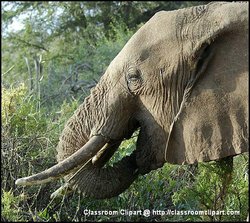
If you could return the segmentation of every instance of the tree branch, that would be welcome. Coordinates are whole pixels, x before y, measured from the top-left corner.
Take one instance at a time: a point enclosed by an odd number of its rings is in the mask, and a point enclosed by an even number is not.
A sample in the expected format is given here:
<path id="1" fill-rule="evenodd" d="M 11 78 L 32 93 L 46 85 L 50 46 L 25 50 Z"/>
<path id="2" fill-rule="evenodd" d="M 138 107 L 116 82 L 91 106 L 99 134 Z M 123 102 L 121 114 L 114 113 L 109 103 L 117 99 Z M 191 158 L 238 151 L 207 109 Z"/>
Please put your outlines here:
<path id="1" fill-rule="evenodd" d="M 35 44 L 33 43 L 28 42 L 25 40 L 21 39 L 17 37 L 11 37 L 14 39 L 27 45 L 28 46 L 34 47 L 40 49 L 44 50 L 45 51 L 49 52 L 49 50 L 44 47 L 45 46 Z"/>

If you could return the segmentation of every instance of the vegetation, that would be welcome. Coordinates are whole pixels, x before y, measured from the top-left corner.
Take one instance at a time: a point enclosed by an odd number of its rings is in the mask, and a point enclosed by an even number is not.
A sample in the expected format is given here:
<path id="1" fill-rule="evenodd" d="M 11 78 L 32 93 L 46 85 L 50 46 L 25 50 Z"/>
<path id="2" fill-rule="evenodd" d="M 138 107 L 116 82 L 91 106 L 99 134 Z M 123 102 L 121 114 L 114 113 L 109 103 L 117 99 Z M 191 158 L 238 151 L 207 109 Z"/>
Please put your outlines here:
<path id="1" fill-rule="evenodd" d="M 2 123 L 1 176 L 1 215 L 2 221 L 235 221 L 241 221 L 246 219 L 248 208 L 248 181 L 247 177 L 248 159 L 246 155 L 237 156 L 233 161 L 234 167 L 231 177 L 232 165 L 214 162 L 185 166 L 165 164 L 163 168 L 153 171 L 134 182 L 129 189 L 117 197 L 111 199 L 97 200 L 86 198 L 77 193 L 57 199 L 50 199 L 50 194 L 62 184 L 58 181 L 39 186 L 25 187 L 17 187 L 14 183 L 15 179 L 36 173 L 56 163 L 55 154 L 55 148 L 58 142 L 59 136 L 66 121 L 89 93 L 90 88 L 94 86 L 110 62 L 120 50 L 133 33 L 157 11 L 162 10 L 171 10 L 205 2 L 160 1 L 156 2 L 120 1 L 98 2 L 89 1 L 77 2 L 30 2 L 16 1 L 14 2 L 2 2 L 2 19 L 3 23 L 2 50 L 2 108 L 1 113 Z M 124 142 L 111 161 L 114 162 L 133 150 L 136 136 Z M 23 25 L 16 29 L 11 29 L 12 21 L 21 21 Z M 197 211 L 213 211 L 213 215 L 205 215 Z M 151 210 L 148 217 L 145 210 Z M 219 215 L 217 211 L 226 211 Z M 97 214 L 93 211 L 104 211 Z M 169 213 L 170 209 L 176 213 Z"/>

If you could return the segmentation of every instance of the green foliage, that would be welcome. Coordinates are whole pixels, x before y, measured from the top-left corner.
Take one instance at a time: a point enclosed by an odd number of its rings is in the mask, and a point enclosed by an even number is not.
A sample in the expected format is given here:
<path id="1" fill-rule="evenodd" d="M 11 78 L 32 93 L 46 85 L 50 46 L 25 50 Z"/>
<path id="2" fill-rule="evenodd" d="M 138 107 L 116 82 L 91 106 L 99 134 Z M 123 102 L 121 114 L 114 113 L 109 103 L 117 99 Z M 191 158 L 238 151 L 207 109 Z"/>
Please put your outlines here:
<path id="1" fill-rule="evenodd" d="M 49 167 L 55 164 L 55 147 L 58 141 L 59 135 L 67 119 L 71 116 L 78 105 L 78 101 L 74 100 L 70 103 L 63 103 L 59 112 L 55 112 L 47 118 L 46 110 L 37 110 L 37 99 L 29 95 L 25 85 L 21 84 L 18 88 L 2 89 L 2 131 L 1 140 L 2 138 L 1 161 L 1 171 L 2 179 L 1 183 L 3 191 L 2 196 L 3 218 L 9 221 L 21 220 L 26 221 L 30 220 L 35 221 L 46 221 L 49 217 L 43 206 L 49 203 L 49 198 L 55 187 L 59 187 L 59 181 L 43 187 L 35 186 L 25 190 L 15 186 L 14 181 L 19 177 L 26 175 L 30 175 L 43 170 L 45 166 Z"/>
<path id="2" fill-rule="evenodd" d="M 3 189 L 2 193 L 1 202 L 1 212 L 2 220 L 7 221 L 17 222 L 18 221 L 22 221 L 22 216 L 20 211 L 19 208 L 17 208 L 15 207 L 19 205 L 20 199 L 18 196 L 14 196 L 12 190 L 8 191 L 4 191 Z"/>
<path id="3" fill-rule="evenodd" d="M 136 131 L 130 139 L 126 140 L 123 141 L 120 146 L 118 152 L 117 150 L 108 162 L 107 165 L 111 165 L 116 162 L 120 160 L 125 156 L 129 156 L 136 148 L 135 145 L 137 138 L 138 132 Z"/>
<path id="4" fill-rule="evenodd" d="M 204 211 L 211 210 L 215 213 L 223 212 L 223 214 L 211 216 L 211 215 L 186 216 L 188 220 L 218 221 L 242 221 L 246 218 L 248 210 L 248 188 L 248 182 L 245 177 L 247 162 L 246 154 L 234 158 L 234 169 L 232 169 L 233 165 L 233 161 L 231 157 L 221 161 L 206 163 L 199 163 L 198 172 L 193 182 L 187 185 L 177 192 L 172 197 L 173 201 L 177 209 L 188 211 L 189 210 L 202 210 Z M 237 211 L 234 214 L 233 211 Z"/>
<path id="5" fill-rule="evenodd" d="M 42 111 L 37 110 L 37 100 L 27 94 L 27 89 L 23 83 L 19 87 L 7 89 L 5 88 L 2 89 L 2 114 L 3 126 L 8 133 L 12 135 L 18 136 L 25 135 L 29 135 L 35 131 L 44 130 L 46 124 L 46 120 L 41 114 Z"/>

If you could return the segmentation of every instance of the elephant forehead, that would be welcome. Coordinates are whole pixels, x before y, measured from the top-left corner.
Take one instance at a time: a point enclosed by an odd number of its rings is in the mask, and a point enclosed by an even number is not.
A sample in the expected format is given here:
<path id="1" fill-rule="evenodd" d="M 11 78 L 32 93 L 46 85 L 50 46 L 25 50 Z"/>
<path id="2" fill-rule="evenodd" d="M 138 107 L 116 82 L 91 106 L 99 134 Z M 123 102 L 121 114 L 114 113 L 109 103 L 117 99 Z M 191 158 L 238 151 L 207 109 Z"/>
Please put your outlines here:
<path id="1" fill-rule="evenodd" d="M 133 35 L 120 52 L 113 60 L 110 65 L 112 67 L 118 66 L 123 67 L 127 63 L 135 63 L 142 62 L 148 60 L 148 61 L 157 62 L 156 57 L 160 59 L 164 55 L 161 53 L 167 53 L 171 51 L 172 56 L 177 49 L 176 46 L 177 45 L 175 35 L 176 32 L 175 19 L 173 16 L 169 16 L 169 12 L 162 12 L 157 14 L 145 24 Z"/>

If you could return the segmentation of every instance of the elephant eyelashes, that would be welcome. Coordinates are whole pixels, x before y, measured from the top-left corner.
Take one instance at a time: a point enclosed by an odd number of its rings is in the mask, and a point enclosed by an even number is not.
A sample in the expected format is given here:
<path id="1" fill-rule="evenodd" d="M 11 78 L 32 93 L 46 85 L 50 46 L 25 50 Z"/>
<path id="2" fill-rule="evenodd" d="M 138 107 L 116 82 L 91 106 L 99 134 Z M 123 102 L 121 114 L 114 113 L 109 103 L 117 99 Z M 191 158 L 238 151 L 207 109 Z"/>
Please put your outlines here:
<path id="1" fill-rule="evenodd" d="M 131 73 L 128 73 L 127 78 L 127 83 L 129 91 L 133 94 L 138 94 L 138 90 L 141 88 L 142 84 L 142 79 L 141 74 L 139 70 L 137 70 Z"/>

